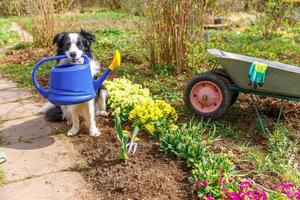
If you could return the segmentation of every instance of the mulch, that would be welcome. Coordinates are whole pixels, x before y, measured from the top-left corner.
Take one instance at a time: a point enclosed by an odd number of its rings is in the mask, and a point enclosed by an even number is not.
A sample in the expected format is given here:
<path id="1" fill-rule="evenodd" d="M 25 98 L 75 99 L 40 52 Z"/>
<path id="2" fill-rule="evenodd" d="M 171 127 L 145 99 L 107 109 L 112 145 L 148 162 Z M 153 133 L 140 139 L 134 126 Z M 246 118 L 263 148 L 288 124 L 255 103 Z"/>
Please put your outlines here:
<path id="1" fill-rule="evenodd" d="M 141 139 L 138 144 L 137 152 L 133 155 L 129 155 L 129 159 L 127 164 L 118 157 L 119 142 L 117 141 L 116 134 L 113 128 L 115 123 L 110 118 L 98 117 L 97 123 L 102 133 L 99 138 L 86 137 L 87 130 L 82 131 L 80 135 L 74 138 L 74 143 L 81 153 L 87 163 L 87 167 L 78 170 L 83 174 L 87 181 L 93 183 L 95 189 L 100 199 L 112 200 L 135 199 L 142 199 L 173 200 L 196 199 L 196 196 L 192 192 L 190 184 L 188 182 L 188 177 L 190 174 L 190 170 L 185 163 L 160 152 L 158 142 L 154 139 L 145 134 L 139 136 Z M 128 129 L 130 125 L 125 125 Z"/>

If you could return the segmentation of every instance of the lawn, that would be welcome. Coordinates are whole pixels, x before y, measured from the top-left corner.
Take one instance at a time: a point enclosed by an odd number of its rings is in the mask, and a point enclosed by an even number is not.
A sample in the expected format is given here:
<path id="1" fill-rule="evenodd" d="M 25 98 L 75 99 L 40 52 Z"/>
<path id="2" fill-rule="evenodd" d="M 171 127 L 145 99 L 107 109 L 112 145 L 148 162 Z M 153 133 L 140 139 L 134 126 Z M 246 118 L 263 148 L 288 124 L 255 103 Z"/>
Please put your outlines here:
<path id="1" fill-rule="evenodd" d="M 280 125 L 275 128 L 271 129 L 275 121 L 271 115 L 265 115 L 265 120 L 271 131 L 265 135 L 260 132 L 255 114 L 247 96 L 241 95 L 238 101 L 221 120 L 205 120 L 194 117 L 184 106 L 183 93 L 187 80 L 193 75 L 208 70 L 213 63 L 213 58 L 207 54 L 206 48 L 216 48 L 235 53 L 258 57 L 300 66 L 300 29 L 287 27 L 282 31 L 278 31 L 270 38 L 264 38 L 259 32 L 259 27 L 252 25 L 245 29 L 232 28 L 221 30 L 206 30 L 204 42 L 192 44 L 193 51 L 188 55 L 189 63 L 184 73 L 173 75 L 174 70 L 171 66 L 152 69 L 147 62 L 148 56 L 147 51 L 143 45 L 143 32 L 133 25 L 143 19 L 124 12 L 105 11 L 96 13 L 57 16 L 58 21 L 62 19 L 75 24 L 69 27 L 77 31 L 76 23 L 86 22 L 87 27 L 95 33 L 97 40 L 92 48 L 96 58 L 106 65 L 110 62 L 115 50 L 119 49 L 122 54 L 123 65 L 115 72 L 114 76 L 125 78 L 148 89 L 153 100 L 162 99 L 174 107 L 179 116 L 178 123 L 178 129 L 163 129 L 164 134 L 152 136 L 160 145 L 160 151 L 173 155 L 180 160 L 184 160 L 189 168 L 189 180 L 194 191 L 197 191 L 199 196 L 212 194 L 216 197 L 221 198 L 221 189 L 237 192 L 242 192 L 237 189 L 241 181 L 245 178 L 256 183 L 251 186 L 251 191 L 258 193 L 257 189 L 268 191 L 271 199 L 281 199 L 280 194 L 274 192 L 278 183 L 282 182 L 294 184 L 299 187 L 300 179 L 299 165 L 300 161 L 299 109 L 300 105 L 289 103 L 286 114 Z M 20 64 L 13 62 L 0 66 L 0 72 L 6 74 L 22 86 L 32 87 L 31 77 L 30 73 L 35 62 L 30 59 L 28 62 Z M 7 26 L 8 21 L 17 21 L 30 32 L 31 26 L 28 18 L 17 19 L 13 18 L 8 20 L 0 20 L 0 24 Z M 95 158 L 91 156 L 91 148 L 87 148 L 81 151 L 87 156 L 88 163 L 95 165 Z M 114 151 L 109 146 L 99 147 L 101 143 L 86 139 L 87 144 L 92 144 L 103 150 Z M 277 100 L 261 99 L 262 105 L 269 105 L 272 101 L 272 106 L 280 104 Z M 51 65 L 48 64 L 40 74 L 44 79 Z M 6 32 L 5 38 L 1 40 L 6 44 L 10 43 L 7 38 L 15 38 Z M 91 181 L 99 188 L 99 183 L 103 184 L 100 179 L 96 178 Z M 135 166 L 133 162 L 143 162 L 134 156 L 129 166 Z M 82 170 L 84 174 L 91 178 L 89 168 Z M 26 45 L 13 51 L 17 53 L 27 48 Z M 110 126 L 107 132 L 112 131 L 113 122 L 108 119 Z M 147 136 L 141 136 L 145 141 L 149 141 Z M 110 135 L 104 140 L 108 141 L 112 140 Z M 128 167 L 120 167 L 124 170 L 129 170 Z M 147 153 L 143 150 L 140 156 Z M 129 124 L 126 129 L 132 129 Z M 158 159 L 165 159 L 160 155 Z M 182 166 L 177 163 L 176 168 Z M 220 180 L 225 181 L 223 186 Z M 150 157 L 154 156 L 152 151 Z M 156 149 L 154 154 L 159 151 Z M 112 177 L 103 177 L 107 179 Z"/>
<path id="2" fill-rule="evenodd" d="M 0 22 L 1 26 L 0 27 L 0 47 L 7 46 L 8 46 L 18 41 L 19 38 L 17 34 L 11 30 L 11 21 L 7 19 L 2 19 L 1 17 Z"/>

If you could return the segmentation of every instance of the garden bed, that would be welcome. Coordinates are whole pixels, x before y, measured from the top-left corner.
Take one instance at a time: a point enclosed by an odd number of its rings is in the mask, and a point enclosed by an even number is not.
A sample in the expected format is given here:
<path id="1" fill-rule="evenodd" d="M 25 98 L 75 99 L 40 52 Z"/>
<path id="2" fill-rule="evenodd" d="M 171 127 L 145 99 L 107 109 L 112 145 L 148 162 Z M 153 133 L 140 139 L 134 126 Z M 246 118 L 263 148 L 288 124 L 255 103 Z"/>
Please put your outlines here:
<path id="1" fill-rule="evenodd" d="M 80 151 L 86 162 L 83 166 L 78 166 L 78 170 L 81 172 L 88 182 L 92 183 L 100 199 L 111 199 L 115 200 L 120 199 L 178 199 L 193 199 L 192 191 L 188 182 L 188 178 L 190 171 L 183 162 L 165 155 L 159 151 L 159 147 L 157 141 L 149 138 L 147 135 L 142 135 L 137 151 L 134 155 L 130 155 L 127 164 L 118 157 L 119 141 L 118 143 L 114 127 L 114 123 L 111 117 L 106 118 L 102 117 L 97 119 L 97 123 L 102 133 L 100 137 L 95 139 L 84 135 L 80 135 L 74 138 L 74 143 Z M 87 134 L 87 130 L 81 133 Z"/>

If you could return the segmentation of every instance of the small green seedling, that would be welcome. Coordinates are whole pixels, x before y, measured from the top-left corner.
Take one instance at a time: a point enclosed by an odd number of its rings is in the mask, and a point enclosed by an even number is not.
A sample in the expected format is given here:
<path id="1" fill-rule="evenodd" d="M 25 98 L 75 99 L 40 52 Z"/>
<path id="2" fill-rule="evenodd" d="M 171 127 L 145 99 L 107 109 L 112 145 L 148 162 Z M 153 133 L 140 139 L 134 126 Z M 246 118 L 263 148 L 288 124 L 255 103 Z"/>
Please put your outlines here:
<path id="1" fill-rule="evenodd" d="M 128 157 L 127 153 L 127 149 L 128 135 L 123 133 L 120 117 L 117 114 L 115 117 L 115 128 L 117 133 L 117 137 L 121 145 L 121 146 L 118 153 L 119 153 L 119 157 L 126 162 L 127 162 Z"/>

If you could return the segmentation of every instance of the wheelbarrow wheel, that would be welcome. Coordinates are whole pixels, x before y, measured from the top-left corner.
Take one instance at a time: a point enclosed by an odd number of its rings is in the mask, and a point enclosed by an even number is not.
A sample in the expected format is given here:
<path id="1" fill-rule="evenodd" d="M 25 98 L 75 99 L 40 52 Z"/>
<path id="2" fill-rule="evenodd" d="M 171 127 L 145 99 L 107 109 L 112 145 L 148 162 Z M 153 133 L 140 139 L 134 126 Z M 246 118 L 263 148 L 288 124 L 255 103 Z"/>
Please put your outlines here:
<path id="1" fill-rule="evenodd" d="M 231 94 L 230 90 L 229 85 L 224 82 L 219 76 L 211 72 L 207 72 L 209 73 L 205 73 L 192 77 L 188 82 L 185 92 L 185 103 L 188 108 L 200 117 L 211 118 L 213 119 L 221 117 L 228 109 L 230 107 L 231 99 Z"/>
<path id="2" fill-rule="evenodd" d="M 215 69 L 213 72 L 222 78 L 222 79 L 226 84 L 231 85 L 229 84 L 234 84 L 234 83 L 230 77 L 228 75 L 224 69 L 223 69 L 217 68 L 219 69 Z M 235 91 L 231 90 L 231 102 L 230 106 L 232 106 L 237 100 L 239 96 L 239 91 Z"/>

